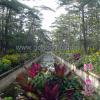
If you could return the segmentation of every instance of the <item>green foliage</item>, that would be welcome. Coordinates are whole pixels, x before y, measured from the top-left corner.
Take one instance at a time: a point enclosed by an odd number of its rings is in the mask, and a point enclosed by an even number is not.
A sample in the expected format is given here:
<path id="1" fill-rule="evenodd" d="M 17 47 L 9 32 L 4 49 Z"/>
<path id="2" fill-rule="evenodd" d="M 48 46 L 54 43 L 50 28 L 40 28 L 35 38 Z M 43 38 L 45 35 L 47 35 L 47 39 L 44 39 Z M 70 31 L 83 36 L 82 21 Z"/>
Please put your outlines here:
<path id="1" fill-rule="evenodd" d="M 95 53 L 96 51 L 96 49 L 94 48 L 89 48 L 88 53 L 89 54 Z"/>
<path id="2" fill-rule="evenodd" d="M 54 53 L 58 55 L 61 54 L 73 54 L 78 53 L 82 54 L 84 52 L 81 50 L 60 50 L 58 51 L 54 51 Z"/>
<path id="3" fill-rule="evenodd" d="M 1 73 L 4 67 L 4 65 L 1 61 L 0 59 L 0 71 Z"/>
<path id="4" fill-rule="evenodd" d="M 12 67 L 14 67 L 19 64 L 22 63 L 24 63 L 26 60 L 30 60 L 28 59 L 34 58 L 40 55 L 40 53 L 36 52 L 32 52 L 34 53 L 28 53 L 14 54 L 8 54 L 1 58 L 0 63 L 0 73 L 4 72 L 4 71 L 8 70 Z"/>
<path id="5" fill-rule="evenodd" d="M 41 32 L 44 30 L 42 29 L 41 28 L 41 15 L 40 11 L 34 8 L 31 8 L 19 2 L 17 1 L 19 0 L 0 0 L 0 14 L 1 14 L 0 18 L 0 22 L 2 22 L 0 26 L 1 32 L 0 37 L 3 37 L 3 39 L 1 39 L 0 45 L 1 53 L 6 54 L 11 54 L 16 52 L 16 46 L 30 46 L 32 50 L 36 50 L 36 46 L 37 48 L 40 40 L 42 44 L 43 42 L 44 44 L 42 45 L 45 45 L 44 41 L 46 41 L 47 37 L 48 36 L 44 35 L 45 31 L 45 29 L 42 35 Z M 25 49 L 27 50 L 21 50 L 23 51 L 19 50 L 22 52 L 30 52 L 30 49 L 28 48 Z M 48 6 L 47 8 L 50 10 L 50 9 Z M 37 39 L 38 36 L 38 41 Z M 14 48 L 14 52 L 13 50 Z M 17 17 L 18 16 L 20 17 Z M 25 21 L 26 20 L 28 21 Z"/>
<path id="6" fill-rule="evenodd" d="M 79 78 L 74 76 L 70 79 L 64 78 L 62 85 L 61 83 L 62 86 L 61 87 L 63 91 L 64 91 L 71 88 L 76 90 L 80 90 L 82 87 L 83 86 L 79 83 L 78 79 Z"/>
<path id="7" fill-rule="evenodd" d="M 11 61 L 7 59 L 2 58 L 4 59 L 0 60 L 0 71 L 2 71 L 7 70 L 11 68 Z"/>
<path id="8" fill-rule="evenodd" d="M 47 74 L 43 72 L 42 72 L 38 73 L 38 75 L 32 80 L 32 84 L 33 84 L 38 88 L 41 90 L 45 89 L 44 88 L 45 83 L 48 77 L 50 78 L 51 74 L 50 76 L 50 73 L 47 73 Z"/>
<path id="9" fill-rule="evenodd" d="M 58 100 L 58 98 L 63 98 L 64 96 L 62 95 L 66 94 L 66 97 L 69 98 L 68 95 L 72 96 L 73 98 L 78 98 L 76 96 L 82 97 L 82 94 L 80 92 L 82 88 L 82 84 L 81 86 L 79 80 L 78 82 L 78 77 L 75 77 L 75 74 L 71 73 L 70 74 L 70 75 L 63 76 L 61 77 L 57 76 L 57 72 L 56 74 L 55 71 L 53 72 L 46 68 L 46 69 L 42 67 L 43 69 L 40 70 L 34 77 L 35 78 L 29 78 L 31 77 L 27 76 L 26 77 L 28 80 L 28 82 L 24 83 L 26 82 L 23 82 L 25 78 L 25 76 L 22 72 L 19 76 L 18 75 L 17 81 L 19 84 L 20 85 L 21 83 L 22 90 L 23 88 L 25 94 L 27 94 L 29 92 L 32 94 L 39 95 L 39 100 L 43 97 L 47 99 L 45 100 L 50 100 L 46 98 L 50 96 L 55 96 Z M 31 89 L 27 92 L 26 88 L 23 86 L 27 86 L 27 88 Z M 74 93 L 76 94 L 75 97 L 73 97 L 73 92 Z M 31 74 L 35 72 L 33 70 Z M 55 99 L 49 99 L 52 100 L 57 100 Z M 56 92 L 58 96 L 56 97 Z M 58 64 L 57 68 L 59 66 Z M 72 92 L 69 91 L 72 90 Z M 47 97 L 44 96 L 47 95 Z M 61 71 L 60 69 L 59 72 Z M 28 97 L 30 97 L 29 95 Z M 63 99 L 59 99 L 61 100 Z"/>
<path id="10" fill-rule="evenodd" d="M 56 20 L 54 24 L 56 28 L 53 33 L 54 41 L 55 46 L 56 44 L 56 49 L 59 50 L 63 50 L 61 51 L 66 50 L 70 51 L 68 52 L 72 51 L 71 48 L 76 49 L 79 47 L 79 38 L 75 38 L 77 37 L 79 32 L 80 32 L 80 30 L 78 26 L 80 23 L 81 22 L 78 14 L 76 15 L 71 15 L 70 17 L 70 14 L 64 14 L 66 15 L 62 14 L 64 15 L 59 16 Z"/>
<path id="11" fill-rule="evenodd" d="M 100 51 L 98 51 L 95 53 L 96 50 L 91 48 L 92 49 L 89 49 L 88 53 L 89 51 L 89 55 L 83 55 L 83 51 L 81 50 L 69 50 L 55 51 L 54 53 L 59 56 L 63 58 L 67 61 L 71 63 L 74 63 L 75 64 L 77 68 L 82 69 L 83 69 L 84 64 L 92 63 L 93 65 L 93 69 L 94 67 L 93 72 L 99 74 L 100 74 Z M 80 53 L 81 54 L 81 58 L 77 61 L 76 62 L 73 58 L 73 54 L 75 53 Z"/>
<path id="12" fill-rule="evenodd" d="M 18 54 L 13 54 L 11 55 L 5 55 L 3 58 L 10 60 L 12 64 L 18 64 L 20 61 L 20 55 Z"/>
<path id="13" fill-rule="evenodd" d="M 3 64 L 11 65 L 11 61 L 7 59 L 3 58 L 2 61 Z"/>
<path id="14" fill-rule="evenodd" d="M 9 54 L 14 54 L 16 51 L 14 49 L 10 49 L 6 52 Z"/>
<path id="15" fill-rule="evenodd" d="M 30 58 L 27 53 L 23 53 L 21 54 L 20 55 L 20 62 L 22 62 L 23 64 L 24 61 L 29 59 Z"/>
<path id="16" fill-rule="evenodd" d="M 77 93 L 76 91 L 73 97 L 74 97 L 74 100 L 82 100 L 83 96 L 84 97 L 81 93 L 81 91 L 77 91 Z"/>
<path id="17" fill-rule="evenodd" d="M 80 61 L 76 62 L 77 69 L 78 68 L 83 68 L 84 64 L 92 63 L 93 65 L 93 72 L 98 73 L 96 74 L 100 74 L 100 56 L 99 52 L 96 52 L 96 53 L 89 55 L 85 55 L 82 57 Z"/>
<path id="18" fill-rule="evenodd" d="M 13 100 L 13 97 L 4 97 L 3 100 Z"/>
<path id="19" fill-rule="evenodd" d="M 100 8 L 99 4 L 99 0 L 58 0 L 60 6 L 66 5 L 65 10 L 69 13 L 61 15 L 57 18 L 54 24 L 55 24 L 54 26 L 56 27 L 54 31 L 54 40 L 57 49 L 64 48 L 67 46 L 68 49 L 76 49 L 76 48 L 84 50 L 84 53 L 88 54 L 93 53 L 97 50 L 99 50 L 100 48 L 99 44 L 100 44 L 99 38 L 100 38 L 99 30 L 100 24 L 99 12 Z M 96 49 L 91 49 L 91 48 L 95 48 Z M 63 46 L 60 46 L 61 45 Z"/>

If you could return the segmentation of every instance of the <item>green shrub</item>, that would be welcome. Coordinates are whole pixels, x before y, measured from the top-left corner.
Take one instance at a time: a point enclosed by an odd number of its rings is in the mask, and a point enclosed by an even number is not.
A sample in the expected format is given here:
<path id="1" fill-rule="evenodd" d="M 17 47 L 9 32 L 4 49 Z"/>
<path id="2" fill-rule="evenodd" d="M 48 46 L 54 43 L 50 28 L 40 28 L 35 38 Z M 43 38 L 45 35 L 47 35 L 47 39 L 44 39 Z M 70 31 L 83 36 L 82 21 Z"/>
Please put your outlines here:
<path id="1" fill-rule="evenodd" d="M 79 62 L 76 62 L 77 69 L 78 68 L 82 68 L 84 64 L 92 63 L 93 65 L 93 70 L 95 73 L 99 73 L 100 75 L 100 57 L 98 53 L 93 53 L 95 54 L 88 55 L 84 55 Z"/>
<path id="2" fill-rule="evenodd" d="M 2 72 L 4 67 L 4 65 L 0 59 L 0 72 Z"/>
<path id="3" fill-rule="evenodd" d="M 11 67 L 11 61 L 7 59 L 2 58 L 4 59 L 0 60 L 0 71 L 4 71 L 10 69 Z"/>
<path id="4" fill-rule="evenodd" d="M 4 97 L 4 99 L 2 100 L 13 100 L 13 98 L 11 97 Z"/>
<path id="5" fill-rule="evenodd" d="M 23 63 L 26 59 L 27 61 L 28 57 L 27 53 L 24 53 L 20 55 L 20 62 Z"/>
<path id="6" fill-rule="evenodd" d="M 2 63 L 10 66 L 11 65 L 11 61 L 7 59 L 3 58 L 2 61 Z"/>
<path id="7" fill-rule="evenodd" d="M 94 48 L 89 48 L 88 51 L 89 54 L 92 54 L 96 52 L 96 49 Z"/>
<path id="8" fill-rule="evenodd" d="M 18 54 L 14 54 L 10 55 L 7 55 L 2 58 L 10 60 L 12 64 L 18 64 L 20 61 L 20 55 Z"/>
<path id="9" fill-rule="evenodd" d="M 32 53 L 27 53 L 27 57 L 29 58 L 32 58 Z"/>
<path id="10" fill-rule="evenodd" d="M 39 56 L 40 56 L 41 53 L 37 52 L 33 52 L 31 53 L 27 53 L 28 58 L 35 58 Z"/>
<path id="11" fill-rule="evenodd" d="M 14 54 L 16 51 L 14 49 L 10 49 L 6 52 L 9 54 Z"/>
<path id="12" fill-rule="evenodd" d="M 54 51 L 54 53 L 64 59 L 70 63 L 74 63 L 75 64 L 77 68 L 82 69 L 83 69 L 84 64 L 92 63 L 93 65 L 93 70 L 95 73 L 99 73 L 100 75 L 100 51 L 95 52 L 97 51 L 94 49 L 89 49 L 90 54 L 88 55 L 83 55 L 83 51 L 81 50 L 67 50 L 63 51 L 65 50 L 61 51 Z M 73 60 L 73 56 L 72 55 L 77 53 L 80 53 L 81 55 L 80 59 L 77 61 Z"/>
<path id="13" fill-rule="evenodd" d="M 38 52 L 33 52 L 32 55 L 33 59 L 34 58 L 39 55 Z"/>

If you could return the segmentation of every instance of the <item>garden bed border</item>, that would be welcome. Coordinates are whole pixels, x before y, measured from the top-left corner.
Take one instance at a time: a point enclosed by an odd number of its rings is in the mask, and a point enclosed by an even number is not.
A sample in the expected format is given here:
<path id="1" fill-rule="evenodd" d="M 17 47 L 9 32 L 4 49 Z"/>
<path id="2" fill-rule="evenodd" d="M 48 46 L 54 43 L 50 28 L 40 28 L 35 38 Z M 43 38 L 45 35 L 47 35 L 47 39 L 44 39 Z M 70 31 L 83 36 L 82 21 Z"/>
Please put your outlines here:
<path id="1" fill-rule="evenodd" d="M 22 67 L 15 70 L 12 72 L 11 70 L 11 73 L 10 73 L 6 76 L 0 80 L 0 93 L 1 95 L 2 91 L 12 83 L 13 83 L 18 75 L 19 74 L 22 72 L 25 72 L 25 70 L 24 66 L 29 67 L 30 67 L 32 63 L 34 63 L 38 61 L 42 58 L 44 54 L 42 54 L 42 55 L 35 59 L 34 60 L 32 59 L 25 62 Z M 18 67 L 18 66 L 17 65 L 17 67 Z"/>
<path id="2" fill-rule="evenodd" d="M 67 62 L 63 59 L 59 57 L 54 54 L 53 55 L 54 57 L 62 63 L 64 63 L 69 69 L 74 71 L 76 75 L 80 77 L 84 82 L 84 79 L 85 81 L 87 74 L 93 83 L 93 87 L 94 85 L 95 90 L 98 94 L 99 96 L 100 94 L 100 80 L 98 79 L 100 79 L 97 75 L 93 74 L 90 72 L 88 73 L 84 71 L 77 69 L 75 65 L 73 64 L 71 64 Z"/>

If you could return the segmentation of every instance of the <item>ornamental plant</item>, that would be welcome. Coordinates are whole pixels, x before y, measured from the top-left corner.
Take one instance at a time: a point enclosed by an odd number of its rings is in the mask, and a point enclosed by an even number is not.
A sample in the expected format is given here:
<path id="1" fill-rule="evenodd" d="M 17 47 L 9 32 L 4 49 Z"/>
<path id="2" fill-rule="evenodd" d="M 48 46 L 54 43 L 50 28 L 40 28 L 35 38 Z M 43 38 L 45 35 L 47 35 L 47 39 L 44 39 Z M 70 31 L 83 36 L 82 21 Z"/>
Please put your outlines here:
<path id="1" fill-rule="evenodd" d="M 55 69 L 55 75 L 57 75 L 59 77 L 64 77 L 64 75 L 66 71 L 65 65 L 59 64 L 57 66 L 56 62 L 54 65 Z"/>
<path id="2" fill-rule="evenodd" d="M 75 60 L 79 60 L 80 58 L 80 53 L 77 53 L 73 55 L 74 59 Z"/>
<path id="3" fill-rule="evenodd" d="M 41 65 L 39 64 L 37 64 L 33 63 L 31 67 L 32 68 L 29 68 L 25 67 L 26 70 L 29 77 L 34 78 L 38 73 L 41 69 Z"/>
<path id="4" fill-rule="evenodd" d="M 67 70 L 66 66 L 62 64 L 54 64 L 54 66 L 55 70 L 53 72 L 48 70 L 50 69 L 48 68 L 41 67 L 41 65 L 36 63 L 33 63 L 30 68 L 25 67 L 26 71 L 26 73 L 23 73 L 19 74 L 19 75 L 16 79 L 17 85 L 19 89 L 20 87 L 20 89 L 24 96 L 26 98 L 29 100 L 77 100 L 77 96 L 76 93 L 80 95 L 78 96 L 81 97 L 83 96 L 80 91 L 82 90 L 82 87 L 78 81 L 72 73 L 68 74 L 65 77 L 65 73 Z M 67 77 L 72 76 L 71 78 L 67 78 Z M 19 94 L 17 98 L 21 98 L 19 96 Z"/>
<path id="5" fill-rule="evenodd" d="M 10 60 L 13 65 L 14 63 L 14 65 L 19 63 L 20 59 L 20 55 L 18 54 L 13 54 L 9 55 L 6 55 L 2 58 Z"/>
<path id="6" fill-rule="evenodd" d="M 85 82 L 83 94 L 86 96 L 92 96 L 94 92 L 94 88 L 92 84 L 92 82 L 88 76 L 87 76 L 85 81 L 83 82 Z"/>
<path id="7" fill-rule="evenodd" d="M 90 64 L 84 64 L 84 71 L 92 71 L 93 67 L 92 63 L 88 63 Z"/>
<path id="8" fill-rule="evenodd" d="M 0 60 L 0 73 L 2 73 L 2 72 L 10 69 L 11 67 L 11 61 L 7 59 L 4 59 L 4 58 Z"/>
<path id="9" fill-rule="evenodd" d="M 93 83 L 92 82 L 89 77 L 90 76 L 86 76 L 86 79 L 84 81 L 85 85 L 84 83 L 84 89 L 83 93 L 85 96 L 89 96 L 93 95 L 94 91 Z M 92 63 L 88 63 L 90 64 L 84 64 L 84 71 L 88 71 L 86 72 L 91 71 L 92 71 L 93 67 Z"/>

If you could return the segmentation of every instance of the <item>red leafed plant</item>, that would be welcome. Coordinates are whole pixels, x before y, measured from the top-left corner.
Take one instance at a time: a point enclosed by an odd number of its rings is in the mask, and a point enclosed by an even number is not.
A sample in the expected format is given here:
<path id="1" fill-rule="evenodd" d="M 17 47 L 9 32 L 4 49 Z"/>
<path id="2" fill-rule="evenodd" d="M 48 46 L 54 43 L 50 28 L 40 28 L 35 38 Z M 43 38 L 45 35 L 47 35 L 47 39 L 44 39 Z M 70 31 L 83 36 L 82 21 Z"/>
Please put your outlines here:
<path id="1" fill-rule="evenodd" d="M 31 67 L 32 68 L 29 68 L 25 67 L 25 68 L 27 72 L 26 74 L 24 73 L 19 74 L 17 78 L 16 77 L 16 81 L 20 84 L 18 85 L 22 85 L 20 86 L 26 91 L 33 91 L 33 87 L 31 83 L 28 79 L 31 78 L 34 78 L 38 73 L 41 69 L 41 65 L 39 64 L 37 64 L 33 63 Z M 28 76 L 27 77 L 27 75 L 28 75 Z M 28 78 L 28 77 L 29 77 L 30 78 Z"/>
<path id="2" fill-rule="evenodd" d="M 62 64 L 58 64 L 57 66 L 56 62 L 54 65 L 55 69 L 55 74 L 60 77 L 64 77 L 64 75 L 66 71 L 66 67 L 63 63 L 63 66 Z"/>
<path id="3" fill-rule="evenodd" d="M 48 81 L 45 85 L 45 87 L 44 96 L 45 100 L 57 100 L 60 90 L 59 92 L 59 86 L 60 88 L 59 84 L 49 84 L 49 83 Z"/>
<path id="4" fill-rule="evenodd" d="M 25 67 L 26 70 L 29 77 L 34 78 L 38 73 L 41 69 L 41 65 L 39 64 L 37 64 L 33 63 L 31 67 L 32 68 L 27 68 Z"/>
<path id="5" fill-rule="evenodd" d="M 48 68 L 44 69 L 45 68 L 42 68 L 40 64 L 35 64 L 33 63 L 31 67 L 32 68 L 26 68 L 27 72 L 27 74 L 22 73 L 20 74 L 19 75 L 16 80 L 18 83 L 26 93 L 27 96 L 27 92 L 29 92 L 27 98 L 29 99 L 26 100 L 30 100 L 29 98 L 32 97 L 31 98 L 31 100 L 63 100 L 64 99 L 58 99 L 61 98 L 65 98 L 64 100 L 72 100 L 73 96 L 76 91 L 75 92 L 76 86 L 77 84 L 77 87 L 79 87 L 76 81 L 75 80 L 75 78 L 72 82 L 72 79 L 68 78 L 69 75 L 72 75 L 72 73 L 67 74 L 67 77 L 64 77 L 66 70 L 67 69 L 65 65 L 59 64 L 54 64 L 55 71 L 53 72 L 49 71 Z M 34 99 L 34 96 L 38 98 L 39 99 Z M 76 82 L 76 84 L 74 84 L 72 83 Z M 31 93 L 31 95 L 30 97 L 29 93 Z"/>
<path id="6" fill-rule="evenodd" d="M 23 89 L 26 91 L 33 91 L 33 87 L 31 83 L 27 81 L 29 80 L 25 77 L 27 77 L 25 73 L 21 73 L 21 75 L 20 73 L 16 79 L 16 83 L 17 81 L 18 83 L 22 88 Z"/>

